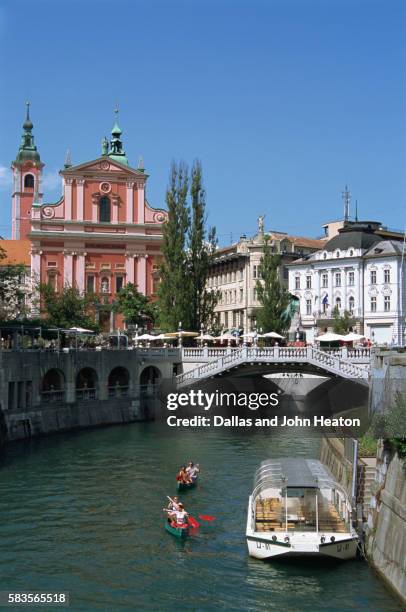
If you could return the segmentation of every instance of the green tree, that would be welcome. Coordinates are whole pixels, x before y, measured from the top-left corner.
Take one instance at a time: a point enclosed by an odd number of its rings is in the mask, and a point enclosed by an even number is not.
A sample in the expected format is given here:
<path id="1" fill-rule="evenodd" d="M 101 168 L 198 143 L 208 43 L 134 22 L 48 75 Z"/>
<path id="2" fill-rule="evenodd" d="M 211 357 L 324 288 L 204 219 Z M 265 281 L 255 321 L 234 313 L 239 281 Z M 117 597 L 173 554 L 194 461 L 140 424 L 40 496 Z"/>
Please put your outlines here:
<path id="1" fill-rule="evenodd" d="M 158 291 L 159 311 L 159 321 L 161 328 L 170 331 L 176 330 L 180 321 L 185 329 L 190 326 L 190 310 L 188 302 L 190 297 L 190 281 L 187 274 L 186 236 L 190 221 L 190 216 L 187 204 L 188 184 L 188 170 L 184 163 L 177 164 L 173 162 L 171 168 L 169 185 L 166 194 L 166 200 L 168 212 L 168 219 L 163 228 L 163 243 L 162 247 L 163 259 L 160 269 L 161 281 Z"/>
<path id="2" fill-rule="evenodd" d="M 341 316 L 338 306 L 335 306 L 333 310 L 333 331 L 338 334 L 345 334 L 349 332 L 350 327 L 353 322 L 351 314 L 349 311 L 345 310 Z"/>
<path id="3" fill-rule="evenodd" d="M 290 296 L 288 290 L 281 284 L 279 273 L 279 269 L 281 257 L 272 253 L 268 237 L 265 238 L 263 251 L 258 270 L 258 279 L 256 283 L 256 289 L 259 303 L 262 304 L 260 308 L 256 309 L 255 314 L 257 321 L 257 326 L 267 332 L 272 331 L 279 333 L 283 332 L 287 329 L 289 322 L 284 315 L 290 302 Z"/>
<path id="4" fill-rule="evenodd" d="M 48 284 L 42 283 L 39 286 L 39 290 L 41 305 L 41 311 L 48 325 L 63 328 L 69 328 L 75 326 L 98 330 L 98 326 L 95 322 L 95 309 L 98 303 L 97 297 L 93 294 L 88 294 L 82 295 L 76 287 L 65 285 L 61 291 L 57 292 Z"/>
<path id="5" fill-rule="evenodd" d="M 0 267 L 0 320 L 5 321 L 20 320 L 26 317 L 29 313 L 29 297 L 31 293 L 29 287 L 26 282 L 26 270 L 23 264 L 10 265 L 12 264 Z M 5 258 L 3 249 L 0 250 L 0 260 Z"/>
<path id="6" fill-rule="evenodd" d="M 130 282 L 129 282 L 120 290 L 116 297 L 113 307 L 113 311 L 123 315 L 127 324 L 137 324 L 142 325 L 145 321 L 146 317 L 154 321 L 155 313 L 153 306 L 148 297 L 139 292 L 136 285 Z"/>
<path id="7" fill-rule="evenodd" d="M 207 283 L 210 267 L 213 260 L 217 242 L 215 228 L 210 228 L 206 232 L 206 208 L 205 193 L 202 183 L 202 169 L 200 161 L 196 160 L 192 166 L 190 196 L 191 194 L 191 221 L 188 234 L 188 264 L 190 287 L 190 329 L 198 331 L 203 323 L 205 327 L 212 322 L 214 310 L 219 298 L 218 292 L 207 290 Z"/>

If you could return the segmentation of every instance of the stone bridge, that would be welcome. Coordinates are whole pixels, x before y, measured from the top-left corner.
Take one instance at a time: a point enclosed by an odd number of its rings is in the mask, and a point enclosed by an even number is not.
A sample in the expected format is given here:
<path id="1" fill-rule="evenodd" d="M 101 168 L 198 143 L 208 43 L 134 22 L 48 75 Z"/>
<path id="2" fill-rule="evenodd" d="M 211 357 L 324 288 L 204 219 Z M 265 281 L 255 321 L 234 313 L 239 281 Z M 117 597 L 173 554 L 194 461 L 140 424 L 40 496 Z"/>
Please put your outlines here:
<path id="1" fill-rule="evenodd" d="M 297 366 L 302 368 L 306 366 L 309 370 L 347 379 L 355 379 L 363 385 L 368 385 L 370 372 L 370 349 L 338 349 L 329 351 L 321 350 L 311 347 L 276 347 L 248 347 L 221 349 L 201 348 L 184 348 L 182 352 L 183 373 L 175 377 L 176 385 L 180 388 L 191 385 L 200 380 L 214 377 L 241 367 L 247 364 L 270 365 L 281 372 L 286 365 L 290 368 Z M 188 362 L 192 367 L 187 368 Z"/>

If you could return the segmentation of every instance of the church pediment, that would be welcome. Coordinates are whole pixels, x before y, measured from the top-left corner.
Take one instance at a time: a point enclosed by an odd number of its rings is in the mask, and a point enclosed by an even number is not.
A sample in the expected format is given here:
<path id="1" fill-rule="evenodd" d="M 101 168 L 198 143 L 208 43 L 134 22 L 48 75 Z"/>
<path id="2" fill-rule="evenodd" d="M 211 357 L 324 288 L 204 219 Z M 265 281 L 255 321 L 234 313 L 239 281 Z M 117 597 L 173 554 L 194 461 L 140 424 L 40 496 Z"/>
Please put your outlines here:
<path id="1" fill-rule="evenodd" d="M 110 174 L 123 177 L 130 177 L 140 179 L 146 179 L 148 175 L 138 169 L 134 169 L 111 158 L 107 156 L 102 156 L 100 158 L 74 166 L 73 166 L 61 171 L 60 174 L 67 177 L 88 174 L 95 176 L 99 174 Z"/>

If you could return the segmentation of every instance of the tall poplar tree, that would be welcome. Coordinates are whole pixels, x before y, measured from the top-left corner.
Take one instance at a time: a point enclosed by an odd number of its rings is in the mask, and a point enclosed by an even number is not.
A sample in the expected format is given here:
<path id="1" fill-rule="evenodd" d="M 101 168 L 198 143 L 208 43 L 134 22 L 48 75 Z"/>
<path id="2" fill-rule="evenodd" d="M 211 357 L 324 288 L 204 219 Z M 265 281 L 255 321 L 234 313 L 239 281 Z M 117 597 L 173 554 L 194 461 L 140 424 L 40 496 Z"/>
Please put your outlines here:
<path id="1" fill-rule="evenodd" d="M 186 241 L 187 233 L 190 223 L 190 216 L 187 204 L 188 184 L 188 170 L 186 165 L 181 162 L 177 165 L 174 161 L 171 167 L 169 183 L 166 194 L 166 201 L 168 212 L 168 219 L 163 228 L 163 243 L 162 247 L 163 259 L 160 270 L 161 282 L 158 290 L 159 308 L 159 321 L 162 328 L 171 331 L 176 330 L 180 321 L 185 330 L 190 326 L 190 306 L 188 302 L 190 297 L 189 282 L 187 274 L 187 262 Z"/>
<path id="2" fill-rule="evenodd" d="M 212 263 L 217 242 L 215 228 L 209 228 L 206 232 L 206 209 L 205 192 L 202 182 L 202 169 L 200 161 L 196 160 L 192 166 L 190 191 L 191 199 L 191 221 L 188 234 L 188 263 L 190 287 L 190 295 L 191 329 L 198 331 L 202 325 L 206 327 L 211 321 L 218 298 L 218 292 L 207 290 L 207 282 L 211 263 Z"/>
<path id="3" fill-rule="evenodd" d="M 261 305 L 256 311 L 257 327 L 261 328 L 265 332 L 274 331 L 278 333 L 285 331 L 289 323 L 283 315 L 289 305 L 290 297 L 288 290 L 284 287 L 280 280 L 279 272 L 279 268 L 281 257 L 272 253 L 268 237 L 266 237 L 263 252 L 258 270 L 258 279 L 256 285 L 258 300 Z"/>

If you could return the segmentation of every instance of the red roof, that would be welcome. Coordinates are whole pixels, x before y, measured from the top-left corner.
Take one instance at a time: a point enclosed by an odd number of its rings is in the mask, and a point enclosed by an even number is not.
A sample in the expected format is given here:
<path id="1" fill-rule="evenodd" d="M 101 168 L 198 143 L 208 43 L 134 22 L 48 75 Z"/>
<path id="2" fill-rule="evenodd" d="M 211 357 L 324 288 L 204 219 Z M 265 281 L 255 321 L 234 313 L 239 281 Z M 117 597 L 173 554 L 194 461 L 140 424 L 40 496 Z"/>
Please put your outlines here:
<path id="1" fill-rule="evenodd" d="M 0 248 L 4 251 L 6 256 L 4 258 L 0 258 L 0 266 L 22 264 L 26 266 L 30 266 L 31 262 L 30 254 L 31 244 L 29 240 L 0 240 Z"/>

